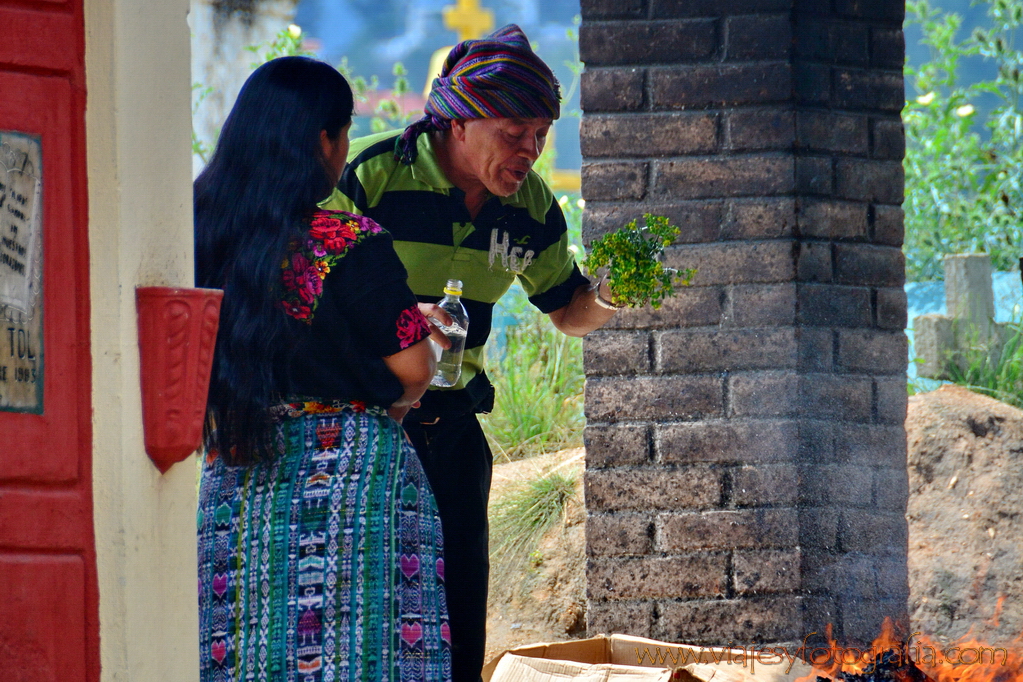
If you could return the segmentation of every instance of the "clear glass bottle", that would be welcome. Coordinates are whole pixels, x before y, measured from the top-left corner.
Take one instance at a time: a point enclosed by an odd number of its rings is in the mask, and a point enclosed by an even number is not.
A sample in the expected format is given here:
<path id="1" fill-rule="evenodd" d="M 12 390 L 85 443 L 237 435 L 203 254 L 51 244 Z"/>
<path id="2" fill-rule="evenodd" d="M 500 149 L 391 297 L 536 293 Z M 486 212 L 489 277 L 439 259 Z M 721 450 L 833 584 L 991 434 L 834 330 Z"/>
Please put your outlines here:
<path id="1" fill-rule="evenodd" d="M 452 317 L 453 322 L 450 326 L 441 324 L 436 320 L 430 317 L 430 321 L 440 328 L 451 342 L 451 347 L 441 351 L 437 364 L 437 371 L 430 385 L 438 387 L 447 387 L 454 386 L 460 377 L 461 367 L 468 325 L 468 317 L 465 309 L 460 299 L 462 292 L 462 281 L 452 279 L 447 281 L 444 291 L 445 297 L 437 304 L 442 308 Z"/>

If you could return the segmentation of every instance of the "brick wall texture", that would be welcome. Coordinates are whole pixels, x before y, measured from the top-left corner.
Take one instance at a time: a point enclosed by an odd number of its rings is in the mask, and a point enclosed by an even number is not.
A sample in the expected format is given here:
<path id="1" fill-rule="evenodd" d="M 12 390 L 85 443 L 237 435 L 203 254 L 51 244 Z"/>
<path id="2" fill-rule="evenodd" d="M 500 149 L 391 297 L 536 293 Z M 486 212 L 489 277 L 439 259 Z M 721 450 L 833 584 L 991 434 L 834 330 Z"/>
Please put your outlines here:
<path id="1" fill-rule="evenodd" d="M 907 569 L 905 437 L 906 359 L 902 200 L 903 4 L 900 0 L 581 0 L 582 122 L 584 237 L 588 241 L 646 212 L 670 217 L 683 231 L 666 255 L 668 264 L 698 269 L 693 284 L 658 310 L 624 311 L 586 340 L 588 629 L 704 644 L 790 643 L 832 625 L 840 642 L 870 642 L 885 616 L 906 623 Z"/>

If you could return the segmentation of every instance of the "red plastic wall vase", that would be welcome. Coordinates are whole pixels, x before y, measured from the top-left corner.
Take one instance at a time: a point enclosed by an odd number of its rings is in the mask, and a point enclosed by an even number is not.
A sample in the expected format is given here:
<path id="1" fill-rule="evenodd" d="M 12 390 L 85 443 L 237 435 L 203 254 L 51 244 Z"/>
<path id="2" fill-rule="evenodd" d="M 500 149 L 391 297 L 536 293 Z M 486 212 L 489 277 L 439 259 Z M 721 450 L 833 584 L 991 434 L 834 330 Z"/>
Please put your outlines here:
<path id="1" fill-rule="evenodd" d="M 139 332 L 140 364 L 145 451 L 163 474 L 174 464 L 185 459 L 201 445 L 202 431 L 223 291 L 214 289 L 155 287 L 137 287 L 136 292 Z"/>

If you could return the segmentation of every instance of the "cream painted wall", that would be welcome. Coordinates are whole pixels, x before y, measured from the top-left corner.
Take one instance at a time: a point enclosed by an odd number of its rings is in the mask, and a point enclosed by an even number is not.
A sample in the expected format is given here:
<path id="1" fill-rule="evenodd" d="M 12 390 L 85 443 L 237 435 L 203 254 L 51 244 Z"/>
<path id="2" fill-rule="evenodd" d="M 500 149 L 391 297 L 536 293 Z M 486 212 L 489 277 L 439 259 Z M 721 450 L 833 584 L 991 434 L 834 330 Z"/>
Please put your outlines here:
<path id="1" fill-rule="evenodd" d="M 146 456 L 143 446 L 134 288 L 138 285 L 192 285 L 192 255 L 189 30 L 187 24 L 188 0 L 85 0 L 87 97 L 87 137 L 94 427 L 93 478 L 99 587 L 102 680 L 130 682 L 187 682 L 198 679 L 195 546 L 195 458 L 176 465 L 162 477 Z"/>
<path id="2" fill-rule="evenodd" d="M 197 105 L 193 123 L 198 136 L 204 143 L 213 144 L 245 80 L 254 69 L 252 63 L 261 60 L 246 48 L 253 46 L 264 45 L 272 41 L 277 33 L 285 28 L 293 21 L 298 0 L 255 0 L 251 13 L 244 16 L 240 13 L 218 16 L 214 8 L 215 0 L 190 0 L 189 23 L 191 30 L 191 57 L 193 81 L 211 89 L 204 97 L 200 97 L 200 91 L 193 92 L 193 102 Z M 193 160 L 193 175 L 197 176 L 202 169 L 203 163 L 197 155 Z"/>

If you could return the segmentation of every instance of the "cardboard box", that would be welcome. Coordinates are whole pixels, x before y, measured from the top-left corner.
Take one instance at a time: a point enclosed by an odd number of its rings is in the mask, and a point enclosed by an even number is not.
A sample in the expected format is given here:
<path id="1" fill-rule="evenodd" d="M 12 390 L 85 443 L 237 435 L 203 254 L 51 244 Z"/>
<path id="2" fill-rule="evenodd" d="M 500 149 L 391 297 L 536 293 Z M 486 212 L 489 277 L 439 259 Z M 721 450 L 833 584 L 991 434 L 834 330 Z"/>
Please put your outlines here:
<path id="1" fill-rule="evenodd" d="M 622 635 L 602 635 L 588 639 L 530 645 L 507 651 L 491 660 L 483 669 L 483 682 L 682 682 L 794 682 L 803 678 L 812 682 L 816 676 L 813 668 L 787 651 L 779 648 L 758 648 L 731 649 L 670 643 Z"/>

